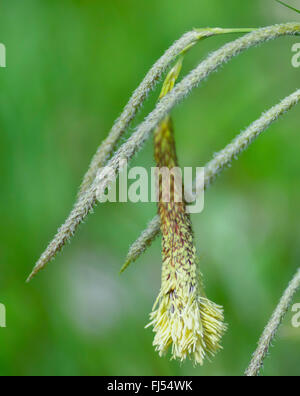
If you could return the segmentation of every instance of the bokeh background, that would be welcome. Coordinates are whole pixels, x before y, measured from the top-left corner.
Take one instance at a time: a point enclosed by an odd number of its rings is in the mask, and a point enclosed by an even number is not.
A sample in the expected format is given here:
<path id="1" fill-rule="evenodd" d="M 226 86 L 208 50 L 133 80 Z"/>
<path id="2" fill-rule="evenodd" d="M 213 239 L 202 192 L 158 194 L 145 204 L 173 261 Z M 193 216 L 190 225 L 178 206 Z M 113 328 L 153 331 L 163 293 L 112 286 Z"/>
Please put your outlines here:
<path id="1" fill-rule="evenodd" d="M 7 329 L 0 329 L 0 375 L 241 375 L 246 367 L 262 331 L 289 280 L 300 263 L 300 213 L 299 108 L 295 109 L 268 130 L 207 192 L 204 213 L 193 216 L 196 241 L 209 297 L 224 306 L 229 329 L 224 338 L 224 349 L 212 362 L 196 368 L 189 362 L 179 363 L 158 357 L 152 346 L 153 332 L 144 328 L 160 286 L 160 240 L 156 241 L 143 257 L 122 275 L 117 275 L 129 247 L 156 211 L 155 204 L 107 204 L 99 206 L 56 260 L 29 285 L 23 283 L 35 262 L 71 209 L 79 184 L 93 154 L 148 69 L 171 43 L 193 27 L 254 27 L 299 19 L 299 15 L 280 6 L 272 0 L 150 0 L 26 0 L 1 1 L 0 40 L 7 48 L 7 69 L 0 69 L 0 155 L 1 176 L 0 215 L 0 301 L 7 307 Z M 291 46 L 300 39 L 289 37 L 252 49 L 228 64 L 198 89 L 174 111 L 179 160 L 182 166 L 202 166 L 219 150 L 267 109 L 298 88 L 300 70 L 291 66 Z M 299 375 L 300 359 L 300 330 L 291 326 L 291 311 L 284 322 L 264 369 L 264 375 Z M 229 36 L 210 39 L 195 47 L 186 58 L 184 69 L 185 74 L 210 52 L 229 40 Z M 150 140 L 131 164 L 148 167 L 153 166 L 152 145 Z M 152 108 L 158 95 L 158 90 L 150 97 L 127 136 Z M 290 4 L 299 6 L 300 2 L 290 0 Z"/>

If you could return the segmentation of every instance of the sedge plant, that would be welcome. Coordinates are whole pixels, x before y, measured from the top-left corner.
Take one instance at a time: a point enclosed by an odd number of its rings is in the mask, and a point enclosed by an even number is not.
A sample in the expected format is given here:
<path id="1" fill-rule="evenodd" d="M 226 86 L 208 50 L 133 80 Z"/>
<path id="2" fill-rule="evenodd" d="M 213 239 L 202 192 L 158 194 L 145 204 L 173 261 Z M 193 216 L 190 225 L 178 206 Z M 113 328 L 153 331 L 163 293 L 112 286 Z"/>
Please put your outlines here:
<path id="1" fill-rule="evenodd" d="M 173 108 L 183 101 L 189 93 L 230 60 L 249 49 L 284 36 L 300 36 L 300 22 L 292 22 L 260 28 L 225 29 L 219 28 L 195 29 L 185 34 L 170 47 L 166 52 L 153 66 L 132 96 L 107 137 L 99 147 L 82 181 L 75 204 L 70 214 L 37 262 L 28 278 L 28 282 L 50 262 L 72 237 L 79 226 L 98 203 L 98 199 L 113 182 L 122 170 L 121 160 L 130 161 L 142 148 L 145 142 L 154 134 L 154 156 L 157 166 L 171 168 L 178 166 L 173 123 L 170 114 Z M 185 201 L 176 202 L 176 182 L 174 178 L 170 182 L 170 197 L 166 203 L 163 198 L 164 192 L 160 178 L 158 184 L 159 188 L 158 213 L 131 247 L 121 272 L 125 271 L 132 262 L 136 261 L 151 244 L 155 237 L 162 233 L 162 282 L 160 291 L 150 316 L 149 326 L 153 326 L 154 336 L 154 346 L 161 356 L 171 348 L 171 357 L 182 361 L 189 357 L 197 364 L 203 364 L 205 358 L 213 355 L 221 349 L 221 339 L 226 327 L 224 323 L 223 308 L 209 300 L 205 295 L 202 275 L 199 270 L 190 216 L 186 211 Z M 300 90 L 295 88 L 294 92 L 265 112 L 221 151 L 206 165 L 204 188 L 208 188 L 223 171 L 266 130 L 283 115 L 296 106 L 300 100 Z M 258 375 L 270 345 L 294 295 L 300 286 L 300 277 L 298 271 L 283 296 L 264 333 L 246 375 Z M 239 38 L 226 44 L 211 54 L 178 83 L 183 56 L 197 43 L 206 38 L 218 35 L 232 33 L 244 34 Z M 171 65 L 171 69 L 164 82 L 158 103 L 126 141 L 121 144 L 122 138 L 150 92 L 156 85 L 159 79 Z M 102 169 L 106 165 L 114 171 L 114 177 L 108 177 Z"/>

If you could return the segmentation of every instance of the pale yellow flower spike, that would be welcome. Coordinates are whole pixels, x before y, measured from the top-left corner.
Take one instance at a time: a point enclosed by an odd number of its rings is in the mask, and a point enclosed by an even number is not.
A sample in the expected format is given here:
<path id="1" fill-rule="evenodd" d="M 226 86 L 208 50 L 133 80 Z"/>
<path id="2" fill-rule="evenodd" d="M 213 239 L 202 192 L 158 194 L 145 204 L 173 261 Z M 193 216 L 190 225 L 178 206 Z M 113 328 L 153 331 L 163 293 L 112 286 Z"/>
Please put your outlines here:
<path id="1" fill-rule="evenodd" d="M 202 291 L 202 285 L 201 276 L 198 269 L 191 221 L 184 202 L 176 202 L 174 196 L 175 186 L 171 179 L 171 197 L 170 202 L 163 202 L 161 180 L 159 185 L 160 195 L 158 209 L 161 220 L 161 229 L 163 237 L 162 248 L 163 263 L 162 270 L 162 284 L 161 289 L 150 316 L 150 322 L 147 327 L 152 326 L 155 333 L 153 345 L 162 357 L 171 346 L 172 359 L 178 359 L 182 361 L 189 357 L 193 359 L 196 364 L 202 364 L 207 355 L 213 355 L 221 348 L 220 341 L 225 329 L 222 307 L 218 306 L 207 299 Z M 161 123 L 155 133 L 155 157 L 158 168 L 167 167 L 171 169 L 177 166 L 176 149 L 171 118 L 167 116 Z M 163 85 L 160 98 L 168 94 L 173 88 L 182 68 L 182 56 L 169 73 Z"/>

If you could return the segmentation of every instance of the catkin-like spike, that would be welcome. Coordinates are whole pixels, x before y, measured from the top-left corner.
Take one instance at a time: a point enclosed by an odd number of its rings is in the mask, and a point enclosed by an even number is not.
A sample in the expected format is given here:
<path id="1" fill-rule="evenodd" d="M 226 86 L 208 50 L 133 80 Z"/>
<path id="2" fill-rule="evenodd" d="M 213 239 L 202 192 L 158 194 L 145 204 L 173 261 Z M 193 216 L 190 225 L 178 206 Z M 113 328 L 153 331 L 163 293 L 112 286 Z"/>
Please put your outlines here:
<path id="1" fill-rule="evenodd" d="M 163 182 L 162 176 L 159 180 L 159 193 L 158 212 L 161 220 L 162 244 L 162 282 L 161 289 L 150 316 L 150 323 L 147 327 L 152 325 L 155 335 L 153 344 L 160 355 L 164 355 L 171 346 L 172 358 L 182 361 L 189 357 L 197 364 L 202 364 L 207 354 L 213 355 L 221 348 L 220 341 L 225 329 L 222 307 L 218 306 L 207 299 L 203 292 L 201 277 L 197 264 L 195 247 L 190 216 L 187 212 L 184 200 L 176 200 L 177 192 L 181 188 L 181 196 L 183 191 L 182 181 L 178 179 L 180 186 L 176 185 L 177 181 L 173 174 L 167 187 Z M 158 168 L 173 171 L 178 166 L 172 121 L 168 115 L 156 129 L 154 137 L 155 145 L 155 159 Z M 170 72 L 165 82 L 161 94 L 161 98 L 172 90 L 181 68 L 181 59 Z"/>
<path id="2" fill-rule="evenodd" d="M 250 125 L 246 130 L 241 133 L 229 144 L 220 152 L 216 154 L 212 160 L 205 165 L 205 173 L 204 188 L 207 189 L 215 180 L 219 174 L 223 171 L 231 164 L 233 160 L 238 158 L 241 154 L 244 151 L 267 129 L 275 122 L 286 113 L 294 108 L 300 102 L 300 91 L 299 89 L 284 99 L 278 104 L 267 111 L 257 120 Z M 148 226 L 131 246 L 127 255 L 126 262 L 126 266 L 123 267 L 122 272 L 133 262 L 135 262 L 146 250 L 160 233 L 160 220 L 159 216 L 155 216 L 150 222 Z M 196 185 L 197 181 L 193 183 Z"/>

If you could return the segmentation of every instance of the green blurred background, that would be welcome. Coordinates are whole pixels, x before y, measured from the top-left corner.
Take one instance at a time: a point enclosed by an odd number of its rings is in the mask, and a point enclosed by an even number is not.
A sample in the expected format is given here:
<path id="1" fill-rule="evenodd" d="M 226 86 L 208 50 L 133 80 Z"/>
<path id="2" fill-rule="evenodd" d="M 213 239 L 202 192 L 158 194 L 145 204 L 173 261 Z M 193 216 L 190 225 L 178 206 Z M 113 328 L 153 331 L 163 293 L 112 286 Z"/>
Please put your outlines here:
<path id="1" fill-rule="evenodd" d="M 205 212 L 192 218 L 208 296 L 224 306 L 229 329 L 224 339 L 224 349 L 212 362 L 196 368 L 189 362 L 181 364 L 158 356 L 152 348 L 153 333 L 144 327 L 160 286 L 160 240 L 156 241 L 146 254 L 120 277 L 118 273 L 130 245 L 156 212 L 155 204 L 106 204 L 99 207 L 55 261 L 28 286 L 24 282 L 35 262 L 71 209 L 79 184 L 92 156 L 130 96 L 149 68 L 171 43 L 192 27 L 257 27 L 281 22 L 299 20 L 299 16 L 270 0 L 142 0 L 11 0 L 1 2 L 0 41 L 7 46 L 7 69 L 0 69 L 0 164 L 1 168 L 0 301 L 7 307 L 7 329 L 0 329 L 0 375 L 238 375 L 243 373 L 265 324 L 300 261 L 299 107 L 292 111 L 269 130 L 221 176 L 206 194 Z M 297 88 L 300 70 L 291 67 L 292 45 L 300 40 L 289 36 L 244 53 L 211 77 L 173 112 L 176 129 L 179 160 L 182 166 L 201 166 L 264 111 Z M 264 369 L 264 375 L 299 375 L 300 330 L 291 326 L 291 311 L 284 322 Z M 211 38 L 195 47 L 185 59 L 185 74 L 211 51 L 232 38 Z M 154 165 L 150 140 L 131 164 L 149 167 Z M 130 130 L 152 109 L 158 94 L 157 90 L 150 98 Z M 300 2 L 290 0 L 290 4 L 299 6 Z M 294 301 L 300 302 L 300 293 Z"/>

